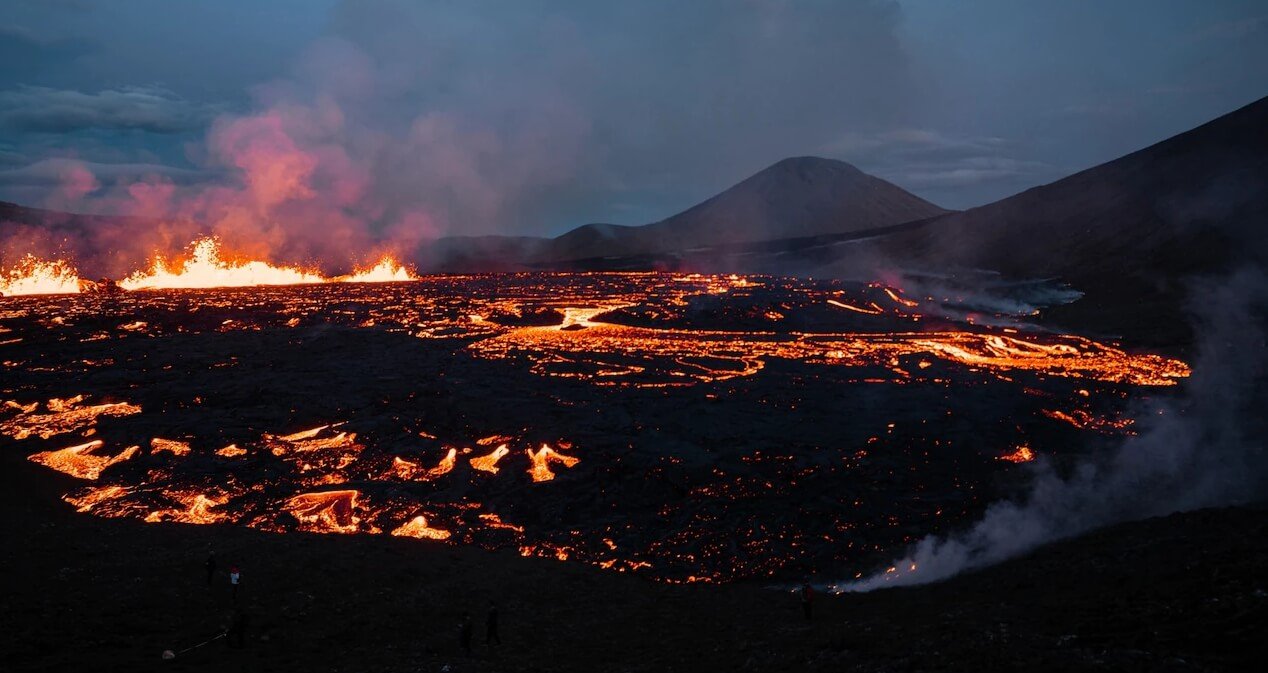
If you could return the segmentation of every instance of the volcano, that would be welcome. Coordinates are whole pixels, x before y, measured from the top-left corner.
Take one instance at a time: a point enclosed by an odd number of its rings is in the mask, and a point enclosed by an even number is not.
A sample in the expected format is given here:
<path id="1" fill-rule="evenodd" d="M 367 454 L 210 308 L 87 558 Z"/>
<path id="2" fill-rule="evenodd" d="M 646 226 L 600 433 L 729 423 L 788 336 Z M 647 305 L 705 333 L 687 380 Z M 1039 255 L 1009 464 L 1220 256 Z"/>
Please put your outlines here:
<path id="1" fill-rule="evenodd" d="M 532 260 L 536 262 L 566 261 L 571 259 L 685 251 L 728 243 L 746 243 L 784 238 L 863 231 L 935 216 L 947 211 L 879 178 L 866 174 L 848 163 L 816 157 L 798 157 L 782 160 L 709 199 L 682 212 L 655 223 L 634 227 L 605 224 L 587 224 L 550 241 Z"/>

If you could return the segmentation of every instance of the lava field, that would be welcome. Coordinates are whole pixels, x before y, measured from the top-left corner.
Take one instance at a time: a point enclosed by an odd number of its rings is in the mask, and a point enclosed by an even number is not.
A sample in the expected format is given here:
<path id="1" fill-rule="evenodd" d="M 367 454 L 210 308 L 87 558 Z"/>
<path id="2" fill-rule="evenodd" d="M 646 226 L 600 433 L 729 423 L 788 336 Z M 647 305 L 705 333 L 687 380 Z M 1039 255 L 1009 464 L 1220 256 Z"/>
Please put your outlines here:
<path id="1" fill-rule="evenodd" d="M 320 284 L 209 290 L 157 290 L 0 298 L 0 443 L 83 482 L 62 499 L 84 515 L 139 518 L 157 525 L 229 523 L 270 531 L 407 536 L 578 562 L 670 582 L 783 581 L 847 577 L 866 572 L 916 538 L 965 523 L 990 502 L 1024 487 L 1035 461 L 1065 462 L 1133 433 L 1133 412 L 1144 397 L 1166 395 L 1190 372 L 1183 361 L 1036 326 L 1026 317 L 948 310 L 948 297 L 909 296 L 886 285 L 764 277 L 579 273 L 430 276 L 413 282 Z"/>

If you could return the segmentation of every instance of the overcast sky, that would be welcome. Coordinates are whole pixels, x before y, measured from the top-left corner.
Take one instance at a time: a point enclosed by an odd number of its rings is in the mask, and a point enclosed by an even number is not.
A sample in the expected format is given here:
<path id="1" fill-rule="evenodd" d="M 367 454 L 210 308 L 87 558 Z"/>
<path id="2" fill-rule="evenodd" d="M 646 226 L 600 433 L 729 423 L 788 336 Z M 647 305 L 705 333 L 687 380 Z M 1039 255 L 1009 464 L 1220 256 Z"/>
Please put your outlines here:
<path id="1" fill-rule="evenodd" d="M 867 1 L 719 0 L 638 2 L 229 0 L 9 0 L 0 6 L 0 199 L 85 210 L 120 209 L 119 191 L 139 179 L 189 192 L 238 181 L 271 160 L 251 158 L 263 127 L 273 146 L 279 137 L 313 183 L 341 195 L 332 205 L 381 228 L 425 218 L 427 234 L 555 234 L 590 221 L 642 224 L 679 211 L 786 156 L 817 155 L 845 160 L 947 208 L 986 203 L 1164 139 L 1268 94 L 1268 6 L 1261 2 L 938 0 Z M 65 185 L 71 164 L 93 175 L 67 201 Z"/>

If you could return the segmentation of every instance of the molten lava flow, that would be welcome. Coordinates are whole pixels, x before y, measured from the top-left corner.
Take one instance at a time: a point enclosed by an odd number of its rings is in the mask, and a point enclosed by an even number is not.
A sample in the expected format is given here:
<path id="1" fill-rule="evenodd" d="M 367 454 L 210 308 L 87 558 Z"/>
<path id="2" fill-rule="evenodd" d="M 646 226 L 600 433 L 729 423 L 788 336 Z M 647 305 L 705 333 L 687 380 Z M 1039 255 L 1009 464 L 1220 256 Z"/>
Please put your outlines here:
<path id="1" fill-rule="evenodd" d="M 579 458 L 560 454 L 548 445 L 543 445 L 535 454 L 531 449 L 526 449 L 526 453 L 530 459 L 531 465 L 528 471 L 534 482 L 541 482 L 553 480 L 556 474 L 548 468 L 550 462 L 558 462 L 571 469 L 579 462 Z"/>
<path id="2" fill-rule="evenodd" d="M 355 490 L 340 490 L 299 494 L 286 501 L 284 508 L 300 522 L 300 530 L 323 533 L 355 533 L 361 530 L 361 519 L 356 514 L 359 492 Z"/>
<path id="3" fill-rule="evenodd" d="M 1001 460 L 1016 463 L 1021 463 L 1033 461 L 1035 456 L 1031 448 L 1025 444 L 1017 447 L 1014 451 L 999 458 Z"/>
<path id="4" fill-rule="evenodd" d="M 80 479 L 96 480 L 105 469 L 112 465 L 132 458 L 140 448 L 136 446 L 128 447 L 118 455 L 111 457 L 96 456 L 91 453 L 104 445 L 103 440 L 95 440 L 84 444 L 53 451 L 40 452 L 30 456 L 29 460 Z"/>
<path id="5" fill-rule="evenodd" d="M 67 494 L 61 499 L 76 507 L 77 512 L 84 513 L 92 511 L 99 504 L 118 499 L 127 494 L 129 489 L 116 485 L 94 487 L 83 491 L 76 495 Z"/>
<path id="6" fill-rule="evenodd" d="M 494 451 L 487 455 L 473 458 L 469 461 L 472 468 L 493 474 L 497 474 L 501 468 L 497 467 L 497 463 L 510 452 L 507 444 L 500 444 Z"/>
<path id="7" fill-rule="evenodd" d="M 221 259 L 218 239 L 210 237 L 194 241 L 191 257 L 178 266 L 162 257 L 157 258 L 148 272 L 136 272 L 120 282 L 119 286 L 127 290 L 150 289 L 181 289 L 322 283 L 327 280 L 321 275 L 293 267 L 277 267 L 261 261 L 233 262 Z"/>
<path id="8" fill-rule="evenodd" d="M 125 416 L 140 413 L 142 409 L 138 406 L 121 402 L 82 406 L 83 395 L 67 399 L 50 399 L 46 406 L 49 413 L 37 415 L 31 407 L 18 405 L 23 411 L 15 417 L 0 421 L 0 434 L 7 435 L 18 441 L 35 435 L 44 440 L 57 435 L 76 431 L 94 425 L 99 416 Z"/>
<path id="9" fill-rule="evenodd" d="M 1076 428 L 1083 430 L 1092 430 L 1108 434 L 1118 433 L 1135 434 L 1131 427 L 1134 423 L 1134 419 L 1128 418 L 1108 418 L 1094 415 L 1082 409 L 1075 409 L 1069 412 L 1044 409 L 1041 413 L 1050 418 L 1067 423 Z"/>
<path id="10" fill-rule="evenodd" d="M 0 296 L 63 294 L 74 294 L 80 292 L 80 282 L 77 274 L 67 262 L 60 260 L 48 261 L 39 259 L 29 253 L 13 267 L 0 276 Z"/>
<path id="11" fill-rule="evenodd" d="M 246 450 L 239 447 L 235 444 L 231 444 L 219 449 L 215 452 L 218 456 L 229 458 L 239 457 L 246 454 Z"/>
<path id="12" fill-rule="evenodd" d="M 439 462 L 437 466 L 430 469 L 425 473 L 428 479 L 433 479 L 448 473 L 452 471 L 456 463 L 457 449 L 450 448 L 445 457 Z"/>
<path id="13" fill-rule="evenodd" d="M 883 290 L 890 299 L 896 303 L 908 308 L 914 308 L 919 306 L 919 302 L 903 298 L 894 288 L 884 287 Z"/>
<path id="14" fill-rule="evenodd" d="M 418 515 L 408 522 L 391 531 L 391 535 L 440 540 L 448 539 L 451 535 L 451 531 L 430 527 L 424 515 Z"/>
<path id="15" fill-rule="evenodd" d="M 190 454 L 191 448 L 187 442 L 158 438 L 151 439 L 151 453 L 169 452 L 177 456 L 185 456 Z"/>
<path id="16" fill-rule="evenodd" d="M 362 447 L 356 443 L 357 433 L 342 431 L 332 434 L 325 431 L 343 425 L 343 423 L 334 423 L 286 435 L 279 436 L 266 434 L 263 439 L 266 443 L 270 444 L 272 453 L 277 456 L 281 456 L 294 452 L 311 452 L 334 449 L 347 449 L 358 452 Z M 330 434 L 321 438 L 322 434 Z"/>
<path id="17" fill-rule="evenodd" d="M 829 298 L 826 303 L 834 306 L 850 310 L 855 312 L 872 315 L 880 315 L 885 311 L 873 303 L 867 308 L 857 306 Z"/>
<path id="18" fill-rule="evenodd" d="M 519 533 L 524 533 L 524 528 L 520 526 L 503 521 L 498 514 L 490 512 L 478 514 L 478 518 L 482 520 L 487 527 L 497 529 L 510 530 Z"/>
<path id="19" fill-rule="evenodd" d="M 419 280 L 416 276 L 389 255 L 383 258 L 376 264 L 368 269 L 358 270 L 347 276 L 337 278 L 338 282 L 360 283 L 399 282 Z"/>
<path id="20" fill-rule="evenodd" d="M 157 510 L 149 513 L 143 520 L 150 523 L 165 522 L 173 522 L 195 524 L 209 524 L 227 521 L 231 518 L 224 512 L 211 510 L 227 503 L 229 498 L 225 496 L 210 497 L 201 493 L 192 494 L 167 494 L 182 505 L 182 509 L 171 509 Z"/>
<path id="21" fill-rule="evenodd" d="M 401 479 L 419 479 L 425 481 L 433 480 L 452 471 L 456 464 L 457 449 L 450 448 L 444 458 L 433 468 L 423 469 L 417 464 L 394 456 L 391 472 Z"/>

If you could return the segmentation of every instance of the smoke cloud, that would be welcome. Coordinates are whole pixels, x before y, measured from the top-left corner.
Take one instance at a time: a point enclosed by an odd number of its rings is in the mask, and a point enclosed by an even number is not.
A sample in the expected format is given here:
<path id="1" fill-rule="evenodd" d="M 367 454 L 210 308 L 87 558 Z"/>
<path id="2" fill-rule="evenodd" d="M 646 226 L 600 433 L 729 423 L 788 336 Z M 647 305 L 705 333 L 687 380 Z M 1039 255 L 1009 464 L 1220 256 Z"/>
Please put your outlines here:
<path id="1" fill-rule="evenodd" d="M 913 77 L 896 32 L 902 18 L 897 3 L 885 0 L 795 3 L 772 0 L 694 2 L 689 11 L 670 1 L 630 5 L 481 2 L 459 6 L 374 0 L 338 5 L 325 35 L 304 49 L 288 76 L 254 87 L 249 111 L 218 115 L 203 141 L 191 143 L 186 154 L 198 173 L 212 178 L 193 185 L 161 170 L 141 176 L 95 175 L 93 162 L 64 157 L 43 205 L 49 209 L 137 216 L 155 221 L 132 230 L 125 249 L 107 252 L 140 263 L 155 253 L 172 254 L 170 231 L 188 221 L 223 240 L 226 250 L 286 263 L 315 264 L 334 272 L 389 251 L 411 259 L 426 242 L 446 235 L 556 233 L 624 208 L 633 225 L 654 219 L 648 204 L 679 202 L 682 208 L 778 159 L 820 148 L 845 126 L 866 129 L 904 118 L 913 106 Z M 34 96 L 66 100 L 65 113 L 44 126 L 139 128 L 160 131 L 184 129 L 201 111 L 173 95 L 134 91 L 89 94 L 30 88 L 18 90 L 8 124 L 33 124 Z M 90 275 L 118 270 L 98 263 L 105 252 L 95 230 L 55 240 L 63 248 L 72 237 L 76 263 Z M 0 179 L 26 185 L 31 176 L 13 173 Z"/>
<path id="2" fill-rule="evenodd" d="M 1137 423 L 1141 431 L 1108 456 L 1079 463 L 1069 474 L 1061 474 L 1048 463 L 1039 463 L 1029 495 L 1019 502 L 999 502 L 989 507 L 981 520 L 963 532 L 945 537 L 929 536 L 917 543 L 904 557 L 890 564 L 893 570 L 839 586 L 843 591 L 868 591 L 885 587 L 930 583 L 1023 554 L 1043 544 L 1117 522 L 1157 516 L 1204 507 L 1245 502 L 1264 495 L 1268 480 L 1261 409 L 1266 391 L 1264 377 L 1268 367 L 1268 279 L 1261 270 L 1244 270 L 1220 282 L 1196 284 L 1191 296 L 1198 336 L 1198 353 L 1183 397 L 1145 409 Z"/>

